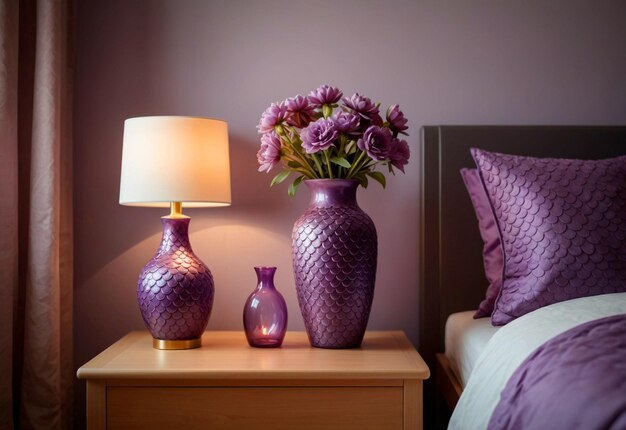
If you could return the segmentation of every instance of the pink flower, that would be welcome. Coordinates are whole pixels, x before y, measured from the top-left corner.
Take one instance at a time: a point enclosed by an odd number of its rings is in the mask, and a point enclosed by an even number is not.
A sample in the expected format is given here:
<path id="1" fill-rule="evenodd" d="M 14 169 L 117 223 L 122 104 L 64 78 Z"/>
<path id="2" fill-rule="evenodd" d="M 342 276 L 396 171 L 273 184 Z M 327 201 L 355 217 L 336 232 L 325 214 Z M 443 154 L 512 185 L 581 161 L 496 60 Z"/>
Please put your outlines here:
<path id="1" fill-rule="evenodd" d="M 392 165 L 400 170 L 404 173 L 404 166 L 407 165 L 410 157 L 410 150 L 408 144 L 405 140 L 400 140 L 396 138 L 393 138 L 391 143 L 390 150 L 388 156 L 390 161 Z"/>
<path id="2" fill-rule="evenodd" d="M 343 94 L 339 88 L 335 87 L 331 87 L 327 85 L 321 85 L 317 90 L 311 91 L 308 97 L 310 103 L 315 107 L 320 107 L 324 105 L 330 105 L 335 103 L 339 101 Z"/>
<path id="3" fill-rule="evenodd" d="M 382 118 L 380 116 L 378 106 L 368 98 L 357 93 L 356 93 L 349 98 L 345 97 L 342 100 L 345 107 L 354 113 L 358 115 L 364 120 L 361 124 L 366 126 L 371 124 L 379 126 L 382 126 L 383 122 Z"/>
<path id="4" fill-rule="evenodd" d="M 333 118 L 337 131 L 343 133 L 350 134 L 358 130 L 359 127 L 360 117 L 356 115 L 346 112 L 340 112 L 335 114 Z"/>
<path id="5" fill-rule="evenodd" d="M 257 154 L 257 159 L 260 166 L 258 170 L 260 172 L 269 172 L 274 166 L 280 162 L 281 154 L 281 142 L 279 137 L 273 130 L 261 136 L 261 146 Z"/>
<path id="6" fill-rule="evenodd" d="M 408 120 L 404 116 L 403 112 L 399 109 L 399 105 L 393 105 L 388 108 L 386 116 L 390 127 L 393 131 L 401 132 L 407 130 L 408 128 L 407 124 Z"/>
<path id="7" fill-rule="evenodd" d="M 365 132 L 362 139 L 357 140 L 357 147 L 368 154 L 368 156 L 374 160 L 379 161 L 387 159 L 389 153 L 392 136 L 391 131 L 387 128 L 383 128 L 372 124 Z"/>
<path id="8" fill-rule="evenodd" d="M 305 128 L 301 132 L 302 146 L 307 154 L 312 154 L 321 150 L 325 150 L 332 146 L 338 134 L 332 119 L 323 119 L 323 118 L 311 123 Z"/>
<path id="9" fill-rule="evenodd" d="M 264 111 L 262 115 L 259 123 L 257 126 L 259 133 L 267 133 L 274 130 L 275 126 L 280 124 L 286 119 L 288 115 L 287 108 L 284 101 L 279 103 L 273 103 Z"/>
<path id="10" fill-rule="evenodd" d="M 297 95 L 296 97 L 291 98 L 286 101 L 286 104 L 288 115 L 286 120 L 287 124 L 300 128 L 306 127 L 314 118 L 315 113 L 313 107 L 309 104 L 309 99 L 301 95 Z"/>

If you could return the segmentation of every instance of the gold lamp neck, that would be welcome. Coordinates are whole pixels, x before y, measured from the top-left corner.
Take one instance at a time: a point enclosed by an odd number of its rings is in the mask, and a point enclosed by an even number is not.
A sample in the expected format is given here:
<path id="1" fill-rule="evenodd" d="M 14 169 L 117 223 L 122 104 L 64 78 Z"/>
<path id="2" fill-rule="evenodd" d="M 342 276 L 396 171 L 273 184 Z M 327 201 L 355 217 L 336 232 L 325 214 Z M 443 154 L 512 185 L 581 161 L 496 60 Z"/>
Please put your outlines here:
<path id="1" fill-rule="evenodd" d="M 189 218 L 183 214 L 182 211 L 182 202 L 171 202 L 170 205 L 170 214 L 166 217 L 169 218 Z"/>

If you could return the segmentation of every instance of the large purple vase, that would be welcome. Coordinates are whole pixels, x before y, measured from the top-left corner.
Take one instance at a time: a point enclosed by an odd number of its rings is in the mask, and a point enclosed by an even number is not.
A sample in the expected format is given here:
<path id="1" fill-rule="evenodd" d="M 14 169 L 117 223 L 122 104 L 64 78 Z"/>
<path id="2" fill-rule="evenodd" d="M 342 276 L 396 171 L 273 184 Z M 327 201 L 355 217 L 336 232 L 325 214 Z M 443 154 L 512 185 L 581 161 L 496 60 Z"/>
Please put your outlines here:
<path id="1" fill-rule="evenodd" d="M 212 308 L 214 295 L 214 284 L 212 275 L 209 269 L 193 252 L 188 236 L 189 218 L 172 218 L 162 217 L 163 233 L 161 244 L 155 256 L 144 267 L 139 276 L 137 287 L 137 294 L 139 306 L 143 319 L 154 339 L 165 341 L 197 340 L 201 337 L 208 323 Z"/>
<path id="2" fill-rule="evenodd" d="M 352 348 L 360 346 L 365 332 L 373 299 L 377 261 L 377 236 L 375 227 L 370 217 L 358 207 L 356 199 L 357 181 L 342 179 L 322 179 L 304 181 L 312 193 L 309 208 L 295 223 L 292 234 L 292 257 L 298 300 L 311 346 L 323 348 Z"/>

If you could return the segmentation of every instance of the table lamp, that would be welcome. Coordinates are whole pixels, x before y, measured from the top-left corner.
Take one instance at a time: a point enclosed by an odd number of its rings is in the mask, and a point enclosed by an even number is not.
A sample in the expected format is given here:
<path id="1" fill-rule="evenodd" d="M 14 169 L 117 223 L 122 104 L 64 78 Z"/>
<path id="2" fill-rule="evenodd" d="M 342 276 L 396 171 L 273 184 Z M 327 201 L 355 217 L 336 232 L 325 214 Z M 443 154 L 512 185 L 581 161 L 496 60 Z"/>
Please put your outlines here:
<path id="1" fill-rule="evenodd" d="M 140 272 L 137 284 L 138 303 L 144 321 L 153 338 L 153 347 L 157 349 L 187 349 L 199 347 L 201 337 L 209 321 L 214 297 L 214 282 L 210 270 L 193 252 L 188 235 L 189 217 L 182 214 L 182 207 L 214 207 L 231 205 L 230 174 L 227 123 L 220 120 L 194 117 L 172 116 L 155 116 L 126 119 L 124 126 L 123 148 L 119 204 L 123 205 L 170 208 L 170 214 L 162 217 L 163 236 L 156 254 Z"/>

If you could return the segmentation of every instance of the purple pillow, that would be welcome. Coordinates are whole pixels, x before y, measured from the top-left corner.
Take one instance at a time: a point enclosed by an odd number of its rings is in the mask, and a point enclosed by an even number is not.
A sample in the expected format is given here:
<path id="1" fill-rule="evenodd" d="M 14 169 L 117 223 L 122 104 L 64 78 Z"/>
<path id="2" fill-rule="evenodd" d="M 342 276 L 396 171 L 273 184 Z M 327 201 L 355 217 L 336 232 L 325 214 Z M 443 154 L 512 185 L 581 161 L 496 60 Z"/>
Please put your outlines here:
<path id="1" fill-rule="evenodd" d="M 478 221 L 480 234 L 484 242 L 483 251 L 483 263 L 486 277 L 489 283 L 486 293 L 485 299 L 481 302 L 477 311 L 474 315 L 474 319 L 490 316 L 493 312 L 495 301 L 502 284 L 503 260 L 503 255 L 498 228 L 495 220 L 489 200 L 477 170 L 464 168 L 460 172 L 471 200 Z"/>
<path id="2" fill-rule="evenodd" d="M 471 152 L 477 165 L 497 222 L 504 255 L 503 283 L 491 316 L 493 325 L 503 325 L 522 315 L 549 304 L 581 297 L 626 291 L 626 156 L 603 160 L 542 159 L 493 153 L 473 148 Z"/>

